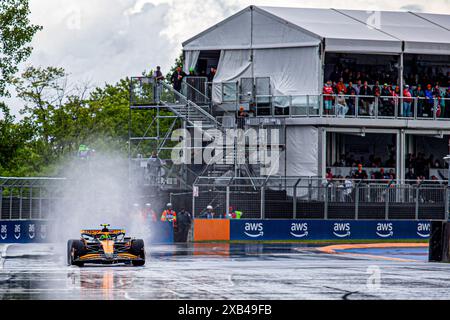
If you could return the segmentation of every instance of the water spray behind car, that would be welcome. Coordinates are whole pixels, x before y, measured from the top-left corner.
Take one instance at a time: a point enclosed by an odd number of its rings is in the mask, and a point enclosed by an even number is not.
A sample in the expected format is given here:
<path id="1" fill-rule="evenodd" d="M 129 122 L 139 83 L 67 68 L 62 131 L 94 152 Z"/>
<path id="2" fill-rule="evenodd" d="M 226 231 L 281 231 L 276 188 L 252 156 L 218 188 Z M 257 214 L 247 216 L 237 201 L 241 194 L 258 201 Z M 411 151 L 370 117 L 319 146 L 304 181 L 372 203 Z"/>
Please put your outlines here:
<path id="1" fill-rule="evenodd" d="M 65 245 L 67 239 L 79 239 L 81 229 L 97 229 L 103 223 L 109 223 L 111 227 L 124 229 L 135 237 L 141 238 L 148 243 L 149 231 L 147 224 L 142 222 L 142 217 L 134 211 L 132 196 L 138 194 L 138 190 L 134 190 L 130 187 L 128 177 L 128 160 L 119 155 L 96 153 L 95 158 L 85 159 L 76 158 L 66 165 L 62 175 L 68 179 L 61 190 L 55 190 L 56 201 L 51 226 L 54 239 L 56 243 Z"/>

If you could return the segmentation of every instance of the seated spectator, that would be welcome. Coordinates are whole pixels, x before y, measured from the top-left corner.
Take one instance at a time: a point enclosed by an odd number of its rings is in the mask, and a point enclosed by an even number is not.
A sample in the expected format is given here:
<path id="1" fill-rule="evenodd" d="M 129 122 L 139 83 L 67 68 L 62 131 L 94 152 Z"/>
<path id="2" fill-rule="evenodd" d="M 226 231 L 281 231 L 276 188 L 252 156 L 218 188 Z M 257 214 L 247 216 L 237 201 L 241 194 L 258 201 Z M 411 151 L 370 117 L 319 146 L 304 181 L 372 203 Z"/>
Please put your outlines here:
<path id="1" fill-rule="evenodd" d="M 344 91 L 341 91 L 338 96 L 337 99 L 336 111 L 336 115 L 339 117 L 345 117 L 349 109 L 347 105 L 346 100 L 344 95 Z"/>

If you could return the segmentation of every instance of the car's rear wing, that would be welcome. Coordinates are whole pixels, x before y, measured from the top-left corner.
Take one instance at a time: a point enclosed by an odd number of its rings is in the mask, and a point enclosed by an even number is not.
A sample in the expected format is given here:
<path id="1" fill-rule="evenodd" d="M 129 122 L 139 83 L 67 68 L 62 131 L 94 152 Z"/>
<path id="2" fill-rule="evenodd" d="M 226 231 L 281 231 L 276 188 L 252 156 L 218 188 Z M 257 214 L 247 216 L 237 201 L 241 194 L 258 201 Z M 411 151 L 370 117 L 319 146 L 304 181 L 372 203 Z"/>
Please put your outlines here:
<path id="1" fill-rule="evenodd" d="M 108 232 L 104 232 L 101 230 L 81 230 L 81 234 L 93 235 L 109 234 L 116 235 L 121 234 L 125 234 L 126 232 L 125 230 L 121 229 L 109 229 Z"/>

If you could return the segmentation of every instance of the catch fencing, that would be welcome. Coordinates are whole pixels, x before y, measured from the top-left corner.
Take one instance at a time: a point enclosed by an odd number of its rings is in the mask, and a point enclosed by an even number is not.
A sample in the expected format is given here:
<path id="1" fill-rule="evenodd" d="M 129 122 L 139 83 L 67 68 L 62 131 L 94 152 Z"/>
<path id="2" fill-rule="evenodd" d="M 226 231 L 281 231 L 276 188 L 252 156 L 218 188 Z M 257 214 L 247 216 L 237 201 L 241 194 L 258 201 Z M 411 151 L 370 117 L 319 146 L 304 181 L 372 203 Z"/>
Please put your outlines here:
<path id="1" fill-rule="evenodd" d="M 59 178 L 8 178 L 0 177 L 0 220 L 37 220 L 46 219 L 52 215 L 55 209 L 54 205 L 56 201 L 60 196 L 61 185 L 67 179 Z"/>
<path id="2" fill-rule="evenodd" d="M 280 177 L 260 178 L 225 178 L 201 177 L 196 182 L 192 199 L 192 206 L 195 218 L 205 217 L 208 206 L 212 206 L 217 217 L 223 217 L 236 210 L 243 212 L 243 218 L 250 219 L 381 219 L 387 220 L 392 219 L 448 219 L 448 210 L 449 195 L 446 182 L 426 181 L 419 183 L 415 181 L 407 181 L 401 184 L 395 181 L 359 180 L 337 180 L 329 181 L 317 178 L 284 178 Z"/>

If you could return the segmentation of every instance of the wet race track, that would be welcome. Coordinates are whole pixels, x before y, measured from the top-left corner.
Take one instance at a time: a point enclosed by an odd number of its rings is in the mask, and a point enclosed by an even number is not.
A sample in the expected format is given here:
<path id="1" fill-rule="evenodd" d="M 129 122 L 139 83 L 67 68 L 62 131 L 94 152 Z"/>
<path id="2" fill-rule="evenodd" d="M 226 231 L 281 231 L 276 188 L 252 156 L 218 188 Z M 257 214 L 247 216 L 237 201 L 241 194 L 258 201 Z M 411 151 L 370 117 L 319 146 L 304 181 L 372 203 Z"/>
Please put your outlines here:
<path id="1" fill-rule="evenodd" d="M 153 246 L 147 249 L 147 261 L 145 267 L 113 266 L 89 266 L 82 268 L 65 265 L 64 246 L 34 245 L 14 245 L 1 247 L 0 276 L 0 298 L 5 299 L 446 299 L 450 298 L 450 265 L 427 262 L 427 248 L 405 248 L 337 250 L 337 254 L 321 252 L 315 247 L 296 244 L 262 245 L 195 244 L 189 245 Z"/>

